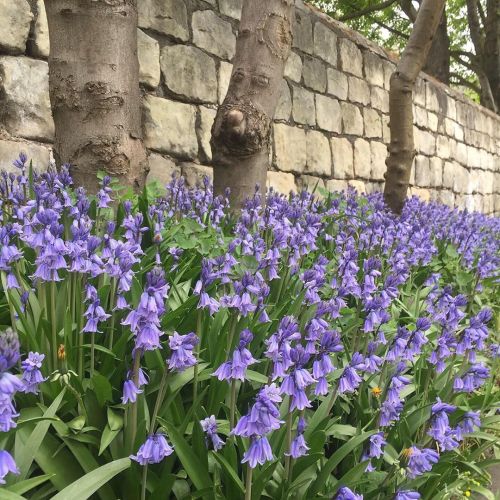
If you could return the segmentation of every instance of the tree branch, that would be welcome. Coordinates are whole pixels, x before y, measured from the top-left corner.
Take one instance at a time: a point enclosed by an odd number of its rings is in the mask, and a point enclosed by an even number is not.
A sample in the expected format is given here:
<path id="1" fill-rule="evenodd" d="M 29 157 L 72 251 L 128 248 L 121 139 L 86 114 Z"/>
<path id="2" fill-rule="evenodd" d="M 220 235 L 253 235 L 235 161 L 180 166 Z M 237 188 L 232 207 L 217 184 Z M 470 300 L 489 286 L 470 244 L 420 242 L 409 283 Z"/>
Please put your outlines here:
<path id="1" fill-rule="evenodd" d="M 414 6 L 413 5 L 411 0 L 400 0 L 399 2 L 401 7 L 404 12 L 408 17 L 412 23 L 415 23 L 418 13 Z"/>
<path id="2" fill-rule="evenodd" d="M 366 15 L 388 8 L 399 0 L 386 0 L 386 1 L 379 3 L 349 14 L 342 16 L 339 20 L 343 22 L 365 16 Z"/>
<path id="3" fill-rule="evenodd" d="M 452 83 L 466 87 L 468 87 L 479 95 L 481 94 L 481 90 L 479 86 L 476 84 L 468 80 L 462 76 L 457 73 L 451 73 L 450 75 L 450 79 L 456 80 L 452 82 Z"/>
<path id="4" fill-rule="evenodd" d="M 387 30 L 393 34 L 405 40 L 409 40 L 409 35 L 406 34 L 390 26 L 375 18 L 371 16 L 370 15 L 370 19 L 376 24 Z"/>
<path id="5" fill-rule="evenodd" d="M 476 54 L 480 57 L 482 57 L 484 52 L 484 34 L 482 33 L 480 21 L 478 11 L 478 0 L 466 0 L 469 29 L 475 50 Z"/>

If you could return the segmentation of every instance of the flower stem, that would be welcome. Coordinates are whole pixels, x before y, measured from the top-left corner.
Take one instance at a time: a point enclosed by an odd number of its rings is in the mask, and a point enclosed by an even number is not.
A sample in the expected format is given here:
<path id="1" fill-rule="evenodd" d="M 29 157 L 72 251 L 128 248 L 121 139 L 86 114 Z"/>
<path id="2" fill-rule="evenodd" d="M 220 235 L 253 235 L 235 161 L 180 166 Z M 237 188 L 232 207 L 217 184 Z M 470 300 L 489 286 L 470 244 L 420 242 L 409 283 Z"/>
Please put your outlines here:
<path id="1" fill-rule="evenodd" d="M 56 371 L 58 362 L 57 357 L 57 336 L 56 313 L 56 282 L 51 280 L 50 285 L 50 294 L 51 312 L 51 316 L 52 344 L 51 348 L 52 352 L 53 367 Z"/>
<path id="2" fill-rule="evenodd" d="M 237 388 L 236 383 L 236 379 L 232 379 L 231 383 L 230 402 L 230 430 L 233 430 L 235 421 L 235 416 L 236 396 L 236 390 Z"/>
<path id="3" fill-rule="evenodd" d="M 331 396 L 330 400 L 328 404 L 327 414 L 330 414 L 336 400 L 338 392 L 338 387 L 336 387 Z"/>
<path id="4" fill-rule="evenodd" d="M 252 496 L 252 477 L 253 469 L 249 466 L 248 465 L 246 475 L 245 496 L 245 500 L 251 500 Z"/>
<path id="5" fill-rule="evenodd" d="M 165 366 L 162 376 L 159 387 L 154 409 L 152 415 L 150 424 L 149 435 L 152 435 L 154 432 L 155 422 L 166 392 L 166 383 L 168 376 L 168 370 Z"/>
<path id="6" fill-rule="evenodd" d="M 146 463 L 143 467 L 141 485 L 141 500 L 145 500 L 146 498 L 146 489 L 147 477 L 148 467 L 148 463 Z"/>
<path id="7" fill-rule="evenodd" d="M 117 284 L 116 278 L 113 278 L 111 284 L 109 303 L 109 310 L 111 315 L 110 328 L 109 338 L 109 342 L 108 346 L 111 351 L 113 347 L 114 336 L 115 320 L 115 312 L 112 310 L 114 309 L 116 292 Z"/>
<path id="8" fill-rule="evenodd" d="M 289 454 L 292 440 L 292 435 L 293 413 L 291 410 L 291 399 L 290 397 L 288 408 L 288 412 L 286 422 L 286 438 L 285 453 L 289 455 L 285 455 L 284 472 L 284 483 L 287 484 L 288 482 L 290 473 L 291 457 Z"/>
<path id="9" fill-rule="evenodd" d="M 91 355 L 90 374 L 90 378 L 93 378 L 95 365 L 95 333 L 91 333 Z"/>
<path id="10" fill-rule="evenodd" d="M 138 413 L 137 402 L 132 403 L 130 409 L 129 408 L 130 417 L 128 421 L 129 426 L 128 439 L 128 448 L 131 453 L 134 446 L 137 430 L 137 411 Z M 136 350 L 134 356 L 134 362 L 133 366 L 132 379 L 137 388 L 138 385 L 139 371 L 140 365 L 140 361 L 141 357 L 140 352 Z"/>
<path id="11" fill-rule="evenodd" d="M 198 379 L 199 369 L 198 365 L 199 359 L 199 351 L 202 340 L 202 311 L 200 308 L 197 312 L 197 333 L 199 340 L 199 342 L 196 347 L 196 357 L 198 362 L 194 365 L 193 384 L 193 405 L 194 405 L 198 395 Z M 196 411 L 193 412 L 193 417 L 196 418 Z"/>

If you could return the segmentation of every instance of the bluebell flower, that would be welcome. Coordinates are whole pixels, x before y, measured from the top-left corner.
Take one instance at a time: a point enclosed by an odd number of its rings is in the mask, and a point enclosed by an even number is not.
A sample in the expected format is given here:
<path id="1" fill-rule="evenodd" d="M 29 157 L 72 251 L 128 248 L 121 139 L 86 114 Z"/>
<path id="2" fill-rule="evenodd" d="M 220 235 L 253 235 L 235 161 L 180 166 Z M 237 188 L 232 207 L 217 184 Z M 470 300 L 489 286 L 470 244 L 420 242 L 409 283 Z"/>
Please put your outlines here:
<path id="1" fill-rule="evenodd" d="M 210 443 L 216 452 L 224 446 L 224 442 L 217 433 L 217 423 L 214 415 L 213 415 L 200 421 L 200 424 L 203 430 L 206 434 L 206 443 L 208 447 Z"/>
<path id="2" fill-rule="evenodd" d="M 239 380 L 244 381 L 246 376 L 246 371 L 249 366 L 257 362 L 250 352 L 247 348 L 253 338 L 253 334 L 247 329 L 240 333 L 240 340 L 237 347 L 233 352 L 231 360 L 225 362 L 212 374 L 220 380 Z"/>
<path id="3" fill-rule="evenodd" d="M 354 493 L 352 490 L 347 487 L 341 487 L 334 498 L 336 500 L 363 500 L 363 495 Z"/>
<path id="4" fill-rule="evenodd" d="M 403 453 L 408 459 L 407 471 L 409 479 L 413 479 L 431 470 L 434 464 L 439 461 L 439 454 L 434 450 L 428 448 L 420 449 L 414 446 L 413 446 L 403 452 Z"/>
<path id="5" fill-rule="evenodd" d="M 362 370 L 364 367 L 364 360 L 362 354 L 356 352 L 352 357 L 351 361 L 348 366 L 344 370 L 339 381 L 339 386 L 338 390 L 340 394 L 345 393 L 354 392 L 358 387 L 361 383 L 363 379 L 358 375 L 357 370 Z"/>
<path id="6" fill-rule="evenodd" d="M 245 452 L 241 463 L 248 463 L 250 468 L 255 468 L 258 464 L 262 466 L 265 462 L 273 460 L 273 454 L 267 437 L 263 436 L 264 437 L 255 437 L 251 439 L 250 445 L 247 451 Z"/>
<path id="7" fill-rule="evenodd" d="M 18 336 L 16 332 L 10 328 L 5 329 L 7 330 L 0 332 L 0 372 L 4 372 L 16 365 L 20 357 L 19 347 L 20 348 Z"/>
<path id="8" fill-rule="evenodd" d="M 180 335 L 175 331 L 169 339 L 169 346 L 171 350 L 171 355 L 168 361 L 168 365 L 171 370 L 180 372 L 196 364 L 197 360 L 193 354 L 193 350 L 199 341 L 198 337 L 193 332 L 186 335 Z"/>
<path id="9" fill-rule="evenodd" d="M 135 403 L 137 399 L 137 395 L 142 393 L 143 391 L 136 386 L 133 380 L 128 379 L 124 381 L 123 388 L 123 394 L 121 400 L 123 404 L 131 403 Z"/>
<path id="10" fill-rule="evenodd" d="M 12 473 L 18 475 L 20 472 L 13 458 L 10 453 L 5 450 L 0 450 L 0 484 L 6 484 L 5 477 L 8 473 Z"/>
<path id="11" fill-rule="evenodd" d="M 465 434 L 469 434 L 473 432 L 475 427 L 480 428 L 481 426 L 480 411 L 474 412 L 466 412 L 462 419 L 459 423 L 456 428 L 456 438 L 458 441 L 462 441 Z"/>
<path id="12" fill-rule="evenodd" d="M 309 449 L 310 449 L 305 440 L 304 436 L 304 432 L 306 427 L 306 423 L 303 417 L 300 417 L 298 423 L 297 428 L 297 432 L 295 437 L 292 441 L 290 446 L 290 450 L 285 454 L 295 459 L 299 458 L 308 454 Z"/>
<path id="13" fill-rule="evenodd" d="M 22 361 L 21 365 L 23 370 L 22 378 L 23 386 L 22 392 L 29 393 L 38 394 L 38 385 L 46 380 L 43 376 L 40 370 L 45 356 L 44 354 L 40 354 L 36 352 L 29 352 L 27 360 Z"/>
<path id="14" fill-rule="evenodd" d="M 398 490 L 393 500 L 417 500 L 421 498 L 421 494 L 416 491 L 406 490 Z"/>
<path id="15" fill-rule="evenodd" d="M 165 434 L 157 433 L 149 436 L 144 444 L 139 449 L 136 455 L 131 455 L 130 458 L 136 461 L 141 465 L 160 463 L 165 458 L 173 453 L 173 447 L 168 444 Z"/>
<path id="16" fill-rule="evenodd" d="M 481 387 L 490 376 L 490 372 L 488 368 L 481 364 L 474 364 L 468 369 L 462 377 L 455 377 L 453 388 L 455 392 L 463 392 L 470 393 Z"/>

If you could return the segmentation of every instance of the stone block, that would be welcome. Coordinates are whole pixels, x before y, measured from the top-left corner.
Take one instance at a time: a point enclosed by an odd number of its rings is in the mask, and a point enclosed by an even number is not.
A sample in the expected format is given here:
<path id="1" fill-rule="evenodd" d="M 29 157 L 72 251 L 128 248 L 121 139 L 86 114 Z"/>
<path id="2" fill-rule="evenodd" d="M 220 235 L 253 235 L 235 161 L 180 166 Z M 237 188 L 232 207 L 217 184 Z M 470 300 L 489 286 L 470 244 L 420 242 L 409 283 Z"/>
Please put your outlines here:
<path id="1" fill-rule="evenodd" d="M 371 103 L 372 107 L 381 111 L 384 113 L 389 113 L 389 92 L 379 87 L 371 87 Z"/>
<path id="2" fill-rule="evenodd" d="M 371 85 L 380 87 L 384 87 L 384 68 L 381 62 L 381 57 L 373 52 L 367 50 L 364 53 L 364 61 L 365 77 L 367 82 Z"/>
<path id="3" fill-rule="evenodd" d="M 413 109 L 414 117 L 414 124 L 421 128 L 427 128 L 428 126 L 428 114 L 425 108 L 423 108 L 419 106 L 414 106 L 414 111 Z"/>
<path id="4" fill-rule="evenodd" d="M 233 58 L 235 51 L 236 38 L 232 30 L 232 26 L 229 22 L 222 19 L 211 10 L 195 11 L 192 17 L 193 41 L 195 45 L 225 60 L 230 60 Z"/>
<path id="5" fill-rule="evenodd" d="M 166 87 L 172 92 L 183 97 L 203 102 L 217 103 L 217 79 L 214 59 L 201 50 L 194 47 L 182 45 L 164 46 L 161 51 L 160 64 Z"/>
<path id="6" fill-rule="evenodd" d="M 293 26 L 293 47 L 297 48 L 302 51 L 308 54 L 313 54 L 314 52 L 313 29 L 311 17 L 307 12 L 296 12 L 294 25 Z"/>
<path id="7" fill-rule="evenodd" d="M 324 24 L 318 21 L 314 27 L 314 54 L 322 59 L 329 64 L 333 66 L 337 66 L 337 37 L 334 31 Z"/>
<path id="8" fill-rule="evenodd" d="M 371 174 L 371 152 L 370 143 L 363 139 L 359 138 L 354 141 L 354 168 L 355 178 L 369 179 Z"/>
<path id="9" fill-rule="evenodd" d="M 422 78 L 418 77 L 415 85 L 414 96 L 414 104 L 420 106 L 424 108 L 426 107 L 426 89 L 425 82 Z"/>
<path id="10" fill-rule="evenodd" d="M 214 122 L 216 115 L 216 110 L 202 106 L 199 107 L 200 113 L 200 118 L 198 131 L 199 143 L 201 147 L 200 153 L 202 156 L 202 161 L 206 161 L 210 162 L 212 159 L 212 153 L 210 143 L 212 126 Z"/>
<path id="11" fill-rule="evenodd" d="M 428 128 L 433 132 L 437 132 L 438 128 L 439 122 L 438 116 L 434 113 L 432 112 L 428 112 L 427 115 Z"/>
<path id="12" fill-rule="evenodd" d="M 0 122 L 11 135 L 15 136 L 44 141 L 52 141 L 54 134 L 54 125 L 52 117 L 49 95 L 48 80 L 48 64 L 43 61 L 22 57 L 5 56 L 0 58 Z"/>
<path id="13" fill-rule="evenodd" d="M 370 145 L 371 151 L 371 180 L 384 181 L 385 177 L 384 176 L 387 168 L 386 165 L 387 154 L 388 154 L 386 145 L 382 142 L 372 141 Z"/>
<path id="14" fill-rule="evenodd" d="M 439 191 L 438 192 L 437 197 L 437 201 L 451 207 L 454 207 L 455 203 L 455 196 L 453 192 L 449 190 L 444 189 Z"/>
<path id="15" fill-rule="evenodd" d="M 147 178 L 147 182 L 157 181 L 159 183 L 164 186 L 172 181 L 174 174 L 177 178 L 181 176 L 181 170 L 172 159 L 164 157 L 156 153 L 151 153 L 148 158 L 150 170 Z"/>
<path id="16" fill-rule="evenodd" d="M 454 98 L 448 96 L 447 99 L 447 117 L 452 120 L 456 120 L 457 113 L 456 110 L 456 102 Z"/>
<path id="17" fill-rule="evenodd" d="M 0 0 L 0 51 L 12 54 L 21 54 L 25 51 L 31 23 L 33 16 L 28 1 L 24 0 Z"/>
<path id="18" fill-rule="evenodd" d="M 436 188 L 442 186 L 443 182 L 443 160 L 440 158 L 435 156 L 430 158 L 429 167 L 429 174 L 430 186 Z"/>
<path id="19" fill-rule="evenodd" d="M 184 41 L 189 40 L 188 17 L 185 0 L 164 0 L 160 1 L 154 0 L 140 0 L 138 4 L 139 21 L 138 24 L 140 28 L 149 29 L 158 33 L 172 37 Z"/>
<path id="20" fill-rule="evenodd" d="M 348 185 L 347 181 L 343 180 L 333 179 L 331 179 L 326 181 L 326 188 L 328 192 L 342 192 L 346 190 L 348 186 Z"/>
<path id="21" fill-rule="evenodd" d="M 304 130 L 299 128 L 283 124 L 274 124 L 274 150 L 276 165 L 279 170 L 287 172 L 303 173 L 306 165 L 306 135 Z"/>
<path id="22" fill-rule="evenodd" d="M 151 89 L 155 89 L 160 84 L 160 54 L 159 43 L 153 38 L 144 33 L 142 30 L 138 29 L 138 49 L 139 71 L 139 82 Z"/>
<path id="23" fill-rule="evenodd" d="M 243 0 L 219 0 L 219 7 L 220 13 L 227 16 L 240 21 L 243 2 Z"/>
<path id="24" fill-rule="evenodd" d="M 450 143 L 449 139 L 445 136 L 441 135 L 438 135 L 437 138 L 436 142 L 437 152 L 438 156 L 443 159 L 449 159 L 450 157 L 451 152 L 450 147 Z"/>
<path id="25" fill-rule="evenodd" d="M 42 145 L 31 142 L 16 141 L 7 139 L 0 139 L 0 170 L 4 170 L 8 172 L 13 172 L 18 173 L 20 170 L 13 166 L 12 162 L 17 159 L 20 153 L 23 152 L 28 156 L 28 162 L 32 160 L 34 169 L 38 171 L 43 171 L 47 169 L 51 156 L 51 149 L 46 145 Z"/>
<path id="26" fill-rule="evenodd" d="M 354 176 L 354 157 L 353 146 L 349 140 L 345 138 L 339 138 L 333 137 L 331 140 L 331 145 L 333 169 L 333 177 L 336 179 L 352 179 Z"/>
<path id="27" fill-rule="evenodd" d="M 339 40 L 341 69 L 345 72 L 352 74 L 361 78 L 363 77 L 363 58 L 361 50 L 351 41 L 345 38 L 340 38 Z"/>
<path id="28" fill-rule="evenodd" d="M 330 177 L 332 170 L 331 164 L 332 160 L 329 142 L 327 137 L 320 132 L 311 130 L 306 132 L 306 154 L 307 158 L 306 163 L 306 172 L 310 174 Z"/>
<path id="29" fill-rule="evenodd" d="M 366 185 L 363 181 L 359 180 L 352 180 L 348 181 L 348 186 L 354 189 L 360 194 L 365 194 L 366 192 Z"/>
<path id="30" fill-rule="evenodd" d="M 417 150 L 424 154 L 428 155 L 432 155 L 436 154 L 436 138 L 432 133 L 425 131 L 417 129 L 416 140 L 416 144 Z"/>
<path id="31" fill-rule="evenodd" d="M 439 113 L 440 111 L 440 104 L 439 100 L 438 91 L 434 86 L 428 82 L 426 82 L 426 106 L 427 110 L 432 112 Z"/>
<path id="32" fill-rule="evenodd" d="M 382 118 L 382 136 L 385 143 L 389 144 L 390 142 L 390 136 L 389 119 L 389 115 L 388 115 L 383 114 L 381 118 Z"/>
<path id="33" fill-rule="evenodd" d="M 323 179 L 314 176 L 308 175 L 301 175 L 297 180 L 297 186 L 299 191 L 305 191 L 314 192 L 315 197 L 320 199 L 324 197 L 320 190 L 322 189 L 326 189 L 325 182 Z"/>
<path id="34" fill-rule="evenodd" d="M 188 159 L 193 159 L 197 157 L 198 153 L 198 142 L 196 134 L 196 107 L 191 105 L 165 99 L 150 95 L 146 95 L 143 100 L 144 113 L 143 116 L 144 140 L 146 147 L 161 152 Z"/>
<path id="35" fill-rule="evenodd" d="M 30 52 L 34 57 L 41 58 L 48 58 L 50 51 L 49 33 L 46 12 L 44 2 L 43 0 L 36 0 L 36 19 L 33 28 L 33 33 L 32 40 L 28 42 Z"/>
<path id="36" fill-rule="evenodd" d="M 468 160 L 467 153 L 467 147 L 464 143 L 458 142 L 457 144 L 456 157 L 457 161 L 462 164 L 465 165 L 467 164 L 467 158 Z"/>
<path id="37" fill-rule="evenodd" d="M 418 155 L 415 159 L 414 167 L 415 173 L 415 184 L 420 187 L 431 187 L 430 176 L 430 159 L 425 156 Z"/>
<path id="38" fill-rule="evenodd" d="M 363 119 L 359 108 L 355 105 L 344 102 L 341 102 L 342 120 L 342 125 L 343 133 L 345 134 L 361 136 L 363 135 L 364 128 Z"/>
<path id="39" fill-rule="evenodd" d="M 211 167 L 205 166 L 190 162 L 186 162 L 180 164 L 182 174 L 185 179 L 187 186 L 192 187 L 200 187 L 204 185 L 204 180 L 206 176 L 212 184 L 213 180 L 213 170 Z"/>
<path id="40" fill-rule="evenodd" d="M 289 173 L 268 171 L 267 176 L 267 185 L 268 189 L 272 188 L 275 192 L 287 195 L 291 193 L 297 191 L 294 174 Z"/>
<path id="41" fill-rule="evenodd" d="M 415 188 L 411 188 L 411 194 L 412 196 L 416 196 L 425 202 L 429 202 L 431 198 L 431 194 L 429 190 L 427 189 L 418 188 L 414 187 Z"/>
<path id="42" fill-rule="evenodd" d="M 370 89 L 367 83 L 363 79 L 354 77 L 349 77 L 348 80 L 349 89 L 348 94 L 349 101 L 366 105 L 370 102 Z"/>
<path id="43" fill-rule="evenodd" d="M 340 71 L 332 68 L 327 68 L 327 80 L 328 94 L 332 95 L 336 97 L 341 100 L 346 100 L 348 95 L 348 80 L 347 76 Z"/>
<path id="44" fill-rule="evenodd" d="M 380 114 L 375 110 L 371 108 L 364 108 L 363 110 L 365 133 L 366 138 L 375 138 L 382 139 L 382 122 Z"/>
<path id="45" fill-rule="evenodd" d="M 275 119 L 280 120 L 284 120 L 289 121 L 292 109 L 292 102 L 290 89 L 286 80 L 282 80 L 281 85 L 280 95 L 279 99 L 275 113 Z"/>
<path id="46" fill-rule="evenodd" d="M 218 101 L 220 105 L 223 102 L 226 96 L 229 86 L 232 73 L 233 65 L 227 62 L 221 61 L 219 66 L 218 83 Z"/>
<path id="47" fill-rule="evenodd" d="M 318 127 L 326 131 L 340 133 L 342 128 L 342 121 L 340 104 L 337 100 L 316 93 L 316 119 Z"/>
<path id="48" fill-rule="evenodd" d="M 306 125 L 316 125 L 315 108 L 315 98 L 313 93 L 303 88 L 297 86 L 293 86 L 293 99 L 292 114 L 295 122 Z"/>
<path id="49" fill-rule="evenodd" d="M 390 82 L 392 75 L 396 69 L 396 65 L 394 63 L 384 59 L 381 59 L 384 73 L 384 87 L 386 90 L 390 90 Z"/>
<path id="50" fill-rule="evenodd" d="M 296 53 L 292 51 L 289 56 L 286 63 L 284 72 L 284 76 L 297 83 L 300 83 L 302 76 L 303 65 L 301 57 Z"/>
<path id="51" fill-rule="evenodd" d="M 322 93 L 326 92 L 327 82 L 327 78 L 326 67 L 324 63 L 318 59 L 305 56 L 303 63 L 303 74 L 304 84 L 311 89 Z"/>

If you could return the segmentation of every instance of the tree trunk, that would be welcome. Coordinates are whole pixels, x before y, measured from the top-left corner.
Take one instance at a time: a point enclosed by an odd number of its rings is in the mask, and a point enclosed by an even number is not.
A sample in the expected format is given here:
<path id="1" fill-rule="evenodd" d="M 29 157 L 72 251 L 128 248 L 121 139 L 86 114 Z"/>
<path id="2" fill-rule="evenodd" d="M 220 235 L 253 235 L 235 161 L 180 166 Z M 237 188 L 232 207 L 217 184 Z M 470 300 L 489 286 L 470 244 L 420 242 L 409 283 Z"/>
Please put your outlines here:
<path id="1" fill-rule="evenodd" d="M 389 147 L 389 155 L 386 162 L 387 166 L 386 179 L 384 195 L 386 203 L 393 212 L 399 214 L 403 208 L 407 193 L 413 160 L 415 156 L 413 129 L 413 91 L 416 80 L 426 61 L 435 33 L 440 22 L 445 4 L 445 0 L 423 0 L 419 9 L 416 21 L 409 40 L 396 69 L 391 78 L 389 103 L 390 107 L 390 127 L 391 139 Z"/>
<path id="2" fill-rule="evenodd" d="M 49 77 L 50 96 L 55 126 L 54 150 L 57 163 L 70 163 L 75 185 L 82 185 L 94 193 L 97 188 L 96 173 L 101 170 L 118 179 L 122 185 L 143 186 L 147 172 L 147 156 L 142 140 L 138 58 L 137 53 L 137 22 L 138 18 L 136 0 L 48 0 L 46 4 L 50 40 Z"/>
<path id="3" fill-rule="evenodd" d="M 260 186 L 261 191 L 265 192 L 269 157 L 270 137 L 273 118 L 278 102 L 285 64 L 291 49 L 292 41 L 292 25 L 294 14 L 294 0 L 244 0 L 233 66 L 233 70 L 227 94 L 223 103 L 219 108 L 212 130 L 211 142 L 214 168 L 214 189 L 217 194 L 221 194 L 228 186 L 231 191 L 231 202 L 233 207 L 238 209 L 246 198 L 254 194 L 256 185 Z"/>
<path id="4" fill-rule="evenodd" d="M 448 33 L 447 17 L 444 11 L 434 39 L 425 65 L 423 71 L 448 85 L 450 80 L 450 39 Z"/>
<path id="5" fill-rule="evenodd" d="M 487 5 L 487 17 L 485 31 L 486 32 L 485 39 L 484 67 L 496 105 L 497 112 L 500 112 L 500 0 L 488 0 Z"/>

